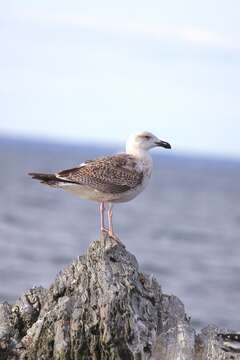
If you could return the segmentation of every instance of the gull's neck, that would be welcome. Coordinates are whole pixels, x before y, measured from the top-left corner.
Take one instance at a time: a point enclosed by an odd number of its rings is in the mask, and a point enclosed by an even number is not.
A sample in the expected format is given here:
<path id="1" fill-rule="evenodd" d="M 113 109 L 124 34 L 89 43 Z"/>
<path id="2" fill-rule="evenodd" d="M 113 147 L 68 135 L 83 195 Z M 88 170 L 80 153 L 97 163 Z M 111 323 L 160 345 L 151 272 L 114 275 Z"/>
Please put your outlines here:
<path id="1" fill-rule="evenodd" d="M 126 153 L 131 155 L 135 157 L 137 159 L 138 163 L 138 167 L 140 171 L 143 171 L 145 178 L 144 186 L 146 185 L 148 181 L 151 176 L 153 166 L 153 162 L 151 157 L 147 150 L 145 150 L 135 145 L 135 146 L 131 144 L 127 144 L 126 147 Z"/>
<path id="2" fill-rule="evenodd" d="M 147 162 L 152 163 L 152 159 L 148 151 L 137 146 L 127 144 L 126 149 L 126 153 L 132 155 L 137 158 L 145 162 Z"/>

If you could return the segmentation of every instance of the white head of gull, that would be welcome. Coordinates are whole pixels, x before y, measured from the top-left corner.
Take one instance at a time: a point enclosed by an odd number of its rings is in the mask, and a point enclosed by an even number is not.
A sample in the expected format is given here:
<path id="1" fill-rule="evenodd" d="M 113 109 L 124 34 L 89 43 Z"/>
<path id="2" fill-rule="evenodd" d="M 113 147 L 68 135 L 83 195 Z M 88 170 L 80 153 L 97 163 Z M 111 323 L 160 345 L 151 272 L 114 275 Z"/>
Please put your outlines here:
<path id="1" fill-rule="evenodd" d="M 100 203 L 100 216 L 101 232 L 108 232 L 109 236 L 118 240 L 113 231 L 112 216 L 112 211 L 113 203 L 126 202 L 131 200 L 141 193 L 148 183 L 151 176 L 153 164 L 152 159 L 148 151 L 153 148 L 160 147 L 171 149 L 170 143 L 161 140 L 150 132 L 145 131 L 140 133 L 130 136 L 126 144 L 126 152 L 114 155 L 100 157 L 93 160 L 88 160 L 77 166 L 54 174 L 38 173 L 30 173 L 33 179 L 39 180 L 44 184 L 54 187 L 61 188 L 85 199 L 96 201 Z M 109 204 L 108 211 L 108 228 L 105 228 L 105 204 Z"/>

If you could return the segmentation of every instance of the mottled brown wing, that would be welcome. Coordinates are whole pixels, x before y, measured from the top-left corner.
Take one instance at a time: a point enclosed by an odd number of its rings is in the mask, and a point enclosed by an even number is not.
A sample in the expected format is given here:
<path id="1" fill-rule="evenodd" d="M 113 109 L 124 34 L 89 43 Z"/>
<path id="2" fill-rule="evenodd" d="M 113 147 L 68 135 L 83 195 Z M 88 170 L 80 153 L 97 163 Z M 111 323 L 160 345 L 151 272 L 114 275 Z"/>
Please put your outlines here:
<path id="1" fill-rule="evenodd" d="M 67 181 L 89 186 L 97 190 L 107 193 L 122 193 L 136 187 L 136 186 L 141 184 L 143 177 L 143 173 L 136 170 L 137 165 L 136 160 L 128 155 L 124 154 L 120 155 L 103 157 L 95 160 L 86 161 L 84 164 L 74 168 L 62 171 L 56 175 L 57 177 Z"/>

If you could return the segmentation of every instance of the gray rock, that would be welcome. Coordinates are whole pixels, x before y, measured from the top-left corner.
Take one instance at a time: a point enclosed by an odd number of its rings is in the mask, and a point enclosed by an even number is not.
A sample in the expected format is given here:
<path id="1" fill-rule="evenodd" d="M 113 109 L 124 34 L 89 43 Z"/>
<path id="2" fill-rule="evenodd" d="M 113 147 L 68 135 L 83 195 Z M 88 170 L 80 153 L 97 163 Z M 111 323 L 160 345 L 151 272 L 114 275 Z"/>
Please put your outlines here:
<path id="1" fill-rule="evenodd" d="M 0 360 L 58 360 L 62 359 L 71 360 L 86 359 L 101 360 L 105 359 L 142 360 L 174 360 L 237 359 L 237 348 L 226 347 L 226 339 L 218 335 L 222 330 L 215 328 L 204 329 L 197 337 L 185 313 L 184 306 L 177 297 L 163 294 L 159 285 L 153 277 L 140 272 L 136 258 L 126 250 L 122 244 L 115 242 L 105 234 L 100 241 L 96 241 L 91 244 L 86 255 L 80 257 L 60 273 L 48 290 L 41 288 L 34 288 L 25 293 L 13 306 L 6 303 L 0 305 Z"/>

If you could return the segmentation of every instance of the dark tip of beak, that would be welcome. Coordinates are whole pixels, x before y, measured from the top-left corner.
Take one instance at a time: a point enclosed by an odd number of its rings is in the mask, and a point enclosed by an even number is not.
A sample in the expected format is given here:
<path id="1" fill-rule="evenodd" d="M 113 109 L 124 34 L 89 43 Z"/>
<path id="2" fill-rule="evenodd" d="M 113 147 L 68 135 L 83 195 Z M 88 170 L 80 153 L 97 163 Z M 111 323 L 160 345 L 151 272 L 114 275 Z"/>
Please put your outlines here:
<path id="1" fill-rule="evenodd" d="M 171 149 L 171 145 L 167 142 L 163 141 L 157 141 L 156 144 L 157 146 L 166 148 L 167 149 Z"/>

